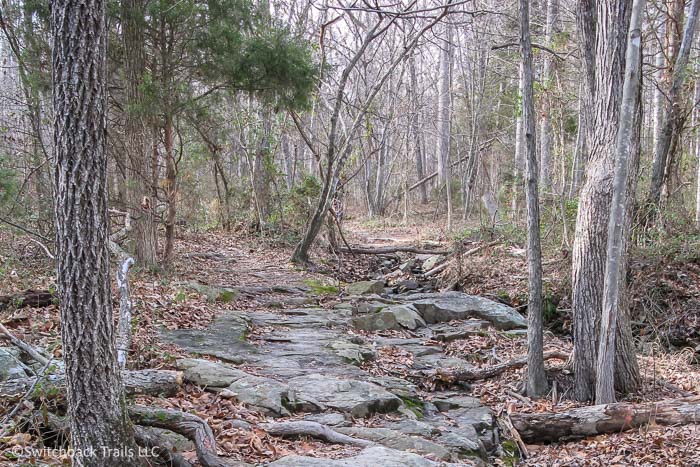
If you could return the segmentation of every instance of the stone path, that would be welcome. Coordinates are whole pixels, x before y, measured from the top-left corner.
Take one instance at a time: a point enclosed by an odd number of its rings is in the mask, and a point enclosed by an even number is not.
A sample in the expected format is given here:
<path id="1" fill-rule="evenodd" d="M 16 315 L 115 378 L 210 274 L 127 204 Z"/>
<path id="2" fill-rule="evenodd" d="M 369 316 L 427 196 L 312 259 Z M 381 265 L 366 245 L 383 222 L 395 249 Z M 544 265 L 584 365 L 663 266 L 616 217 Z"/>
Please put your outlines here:
<path id="1" fill-rule="evenodd" d="M 440 367 L 471 367 L 466 360 L 445 355 L 435 340 L 444 342 L 486 332 L 491 328 L 506 330 L 524 329 L 526 322 L 514 309 L 486 299 L 455 292 L 440 293 L 402 294 L 387 293 L 380 282 L 353 284 L 349 289 L 356 294 L 346 296 L 332 309 L 314 307 L 282 309 L 274 312 L 262 311 L 230 312 L 221 315 L 205 330 L 182 329 L 163 332 L 162 338 L 192 353 L 217 357 L 221 362 L 192 358 L 178 360 L 178 365 L 185 373 L 185 379 L 218 391 L 230 391 L 243 403 L 274 417 L 283 418 L 293 415 L 324 424 L 341 433 L 377 443 L 355 457 L 342 460 L 319 459 L 291 456 L 272 462 L 273 466 L 412 466 L 481 464 L 498 445 L 498 434 L 491 411 L 476 399 L 457 392 L 435 392 L 429 402 L 421 399 L 415 385 L 404 378 L 370 375 L 359 366 L 377 357 L 377 348 L 391 346 L 413 354 L 412 370 L 418 374 Z M 355 422 L 376 413 L 391 414 L 380 426 L 367 427 Z M 387 329 L 411 330 L 414 338 L 385 337 L 370 333 Z M 236 367 L 246 363 L 248 372 Z M 362 335 L 351 331 L 370 331 Z"/>

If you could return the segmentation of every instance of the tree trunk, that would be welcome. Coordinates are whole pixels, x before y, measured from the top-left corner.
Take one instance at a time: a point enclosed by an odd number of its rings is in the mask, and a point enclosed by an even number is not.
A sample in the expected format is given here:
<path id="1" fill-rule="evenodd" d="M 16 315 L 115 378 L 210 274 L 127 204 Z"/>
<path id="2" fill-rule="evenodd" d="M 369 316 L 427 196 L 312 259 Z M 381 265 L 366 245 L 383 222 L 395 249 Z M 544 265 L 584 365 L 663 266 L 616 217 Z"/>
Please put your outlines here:
<path id="1" fill-rule="evenodd" d="M 682 90 L 686 75 L 686 70 L 697 22 L 698 15 L 700 8 L 700 0 L 693 0 L 684 30 L 679 53 L 673 68 L 672 83 L 668 95 L 662 128 L 655 150 L 652 172 L 651 185 L 647 204 L 654 209 L 658 210 L 664 185 L 667 181 L 669 176 L 669 159 L 673 158 L 671 151 L 673 139 L 678 137 L 684 123 L 686 116 L 684 101 L 681 97 Z"/>
<path id="2" fill-rule="evenodd" d="M 110 285 L 108 239 L 106 132 L 106 46 L 107 36 L 104 0 L 55 0 L 51 5 L 55 162 L 56 197 L 55 202 L 57 281 L 61 320 L 62 342 L 67 382 L 68 411 L 74 452 L 73 465 L 114 467 L 139 465 L 132 427 L 129 421 L 115 350 L 114 318 Z"/>
<path id="3" fill-rule="evenodd" d="M 618 125 L 627 35 L 619 32 L 628 30 L 631 7 L 626 1 L 616 0 L 613 6 L 580 0 L 578 16 L 585 70 L 587 70 L 585 99 L 588 148 L 590 152 L 586 180 L 580 195 L 575 237 L 572 256 L 572 299 L 574 338 L 575 397 L 580 400 L 591 400 L 594 395 L 596 376 L 598 325 L 602 308 L 603 285 L 606 255 L 608 217 L 612 193 L 612 169 L 614 162 L 614 146 Z M 620 319 L 617 328 L 617 337 L 621 343 L 616 350 L 618 364 L 624 364 L 625 371 L 616 373 L 616 386 L 626 388 L 635 387 L 639 380 L 633 343 L 627 341 L 631 336 L 629 320 Z"/>
<path id="4" fill-rule="evenodd" d="M 528 350 L 527 361 L 528 365 L 527 392 L 530 397 L 539 397 L 544 395 L 548 388 L 543 359 L 542 298 L 542 277 L 538 181 L 533 86 L 532 53 L 529 20 L 529 0 L 519 0 L 520 26 L 520 43 L 522 58 L 521 64 L 523 77 L 522 97 L 524 130 L 526 145 L 526 188 L 527 222 L 528 298 Z"/>
<path id="5" fill-rule="evenodd" d="M 411 131 L 413 138 L 413 148 L 418 180 L 422 180 L 425 175 L 423 155 L 421 145 L 420 118 L 420 104 L 418 98 L 418 83 L 416 74 L 415 55 L 411 55 L 409 62 L 410 88 L 412 107 L 411 120 Z M 428 202 L 427 189 L 426 184 L 421 184 L 419 188 L 420 200 L 421 204 L 425 204 Z"/>
<path id="6" fill-rule="evenodd" d="M 438 158 L 438 185 L 442 186 L 450 175 L 449 164 L 450 138 L 451 90 L 450 91 L 451 71 L 451 53 L 452 29 L 448 22 L 445 31 L 445 40 L 441 43 L 440 54 L 438 117 L 439 127 Z"/>
<path id="7" fill-rule="evenodd" d="M 552 149 L 551 120 L 550 116 L 551 110 L 552 91 L 554 86 L 554 79 L 555 63 L 553 57 L 548 53 L 544 53 L 543 75 L 542 78 L 544 82 L 544 91 L 542 97 L 542 112 L 540 122 L 540 145 L 541 149 L 540 158 L 540 162 L 539 183 L 542 190 L 549 190 L 551 186 L 550 170 Z M 555 35 L 558 33 L 558 20 L 559 0 L 547 0 L 546 28 L 545 41 L 547 47 L 552 47 Z"/>
<path id="8" fill-rule="evenodd" d="M 165 246 L 163 256 L 163 263 L 168 266 L 172 259 L 174 247 L 176 218 L 177 210 L 176 206 L 177 196 L 177 169 L 174 148 L 174 139 L 173 116 L 166 112 L 164 124 L 165 169 L 165 178 L 164 185 L 166 205 L 165 228 Z"/>
<path id="9" fill-rule="evenodd" d="M 144 16 L 144 0 L 123 0 L 122 5 L 122 23 L 124 50 L 125 84 L 126 89 L 125 128 L 125 141 L 127 157 L 127 207 L 132 219 L 132 230 L 133 240 L 132 251 L 137 262 L 145 268 L 156 264 L 156 233 L 153 212 L 154 207 L 151 197 L 151 170 L 150 143 L 147 134 L 147 127 L 144 117 L 143 98 L 141 89 L 145 74 L 145 59 L 143 26 Z"/>
<path id="10" fill-rule="evenodd" d="M 626 225 L 626 206 L 629 168 L 633 146 L 635 114 L 639 95 L 641 50 L 641 26 L 645 0 L 634 0 L 631 18 L 626 56 L 626 66 L 621 107 L 615 152 L 616 152 L 611 210 L 609 218 L 602 314 L 597 364 L 596 395 L 596 404 L 615 402 L 614 372 L 615 342 L 617 329 L 622 267 L 624 262 Z"/>

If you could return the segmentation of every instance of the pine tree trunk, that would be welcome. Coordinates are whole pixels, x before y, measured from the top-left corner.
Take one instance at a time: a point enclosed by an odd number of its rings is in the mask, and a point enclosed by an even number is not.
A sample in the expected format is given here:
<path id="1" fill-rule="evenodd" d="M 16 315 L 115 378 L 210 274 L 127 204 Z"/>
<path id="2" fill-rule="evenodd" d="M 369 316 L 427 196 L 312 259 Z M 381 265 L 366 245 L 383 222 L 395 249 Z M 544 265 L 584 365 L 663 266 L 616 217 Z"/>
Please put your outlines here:
<path id="1" fill-rule="evenodd" d="M 156 264 L 156 234 L 153 211 L 154 205 L 151 199 L 151 166 L 150 143 L 147 134 L 147 127 L 144 116 L 143 98 L 141 89 L 145 74 L 145 58 L 143 29 L 144 13 L 143 0 L 124 0 L 122 4 L 122 23 L 123 35 L 126 91 L 125 126 L 125 140 L 127 156 L 127 179 L 128 211 L 132 217 L 133 253 L 137 262 L 145 268 Z"/>
<path id="2" fill-rule="evenodd" d="M 55 204 L 57 280 L 61 320 L 62 342 L 67 383 L 67 399 L 75 466 L 121 467 L 139 465 L 132 429 L 128 416 L 116 356 L 114 322 L 110 285 L 108 239 L 106 132 L 106 46 L 107 36 L 104 0 L 56 0 L 51 3 L 53 51 L 53 88 L 56 198 Z"/>

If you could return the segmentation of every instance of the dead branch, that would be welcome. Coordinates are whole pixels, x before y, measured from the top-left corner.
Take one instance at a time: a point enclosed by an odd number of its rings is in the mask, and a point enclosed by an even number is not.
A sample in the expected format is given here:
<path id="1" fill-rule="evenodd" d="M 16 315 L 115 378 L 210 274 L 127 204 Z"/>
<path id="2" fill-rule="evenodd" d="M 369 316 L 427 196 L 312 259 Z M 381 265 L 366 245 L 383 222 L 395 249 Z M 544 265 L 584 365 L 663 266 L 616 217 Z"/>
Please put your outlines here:
<path id="1" fill-rule="evenodd" d="M 371 441 L 365 440 L 352 437 L 335 431 L 329 427 L 316 422 L 308 421 L 291 421 L 287 422 L 281 422 L 261 425 L 270 435 L 284 437 L 311 436 L 331 443 L 340 444 L 346 444 L 355 446 L 366 447 L 374 445 Z"/>
<path id="2" fill-rule="evenodd" d="M 423 254 L 446 255 L 452 252 L 449 250 L 435 250 L 427 249 L 411 246 L 396 246 L 378 247 L 356 246 L 352 246 L 351 248 L 345 247 L 339 247 L 339 251 L 346 253 L 352 253 L 370 255 L 390 254 L 402 252 L 406 253 Z"/>
<path id="3" fill-rule="evenodd" d="M 467 251 L 462 253 L 460 257 L 469 256 L 475 254 L 482 250 L 496 245 L 500 243 L 500 239 L 492 242 L 480 245 Z M 448 268 L 448 266 L 452 263 L 452 259 L 450 259 L 423 274 L 423 277 L 430 277 L 438 274 Z"/>
<path id="4" fill-rule="evenodd" d="M 125 369 L 129 350 L 132 341 L 131 318 L 131 307 L 132 305 L 129 293 L 128 273 L 130 266 L 134 264 L 133 258 L 127 257 L 118 269 L 116 276 L 117 284 L 120 296 L 119 317 L 117 343 L 117 357 L 120 368 Z"/>
<path id="5" fill-rule="evenodd" d="M 561 440 L 582 438 L 601 434 L 619 432 L 653 424 L 665 426 L 700 423 L 700 395 L 687 398 L 667 400 L 651 403 L 636 404 L 624 402 L 575 408 L 559 413 L 548 412 L 524 414 L 511 414 L 513 425 L 525 442 L 551 442 Z"/>
<path id="6" fill-rule="evenodd" d="M 27 354 L 33 359 L 38 362 L 42 365 L 48 365 L 49 359 L 40 353 L 37 349 L 18 338 L 13 335 L 1 322 L 0 324 L 0 331 L 3 335 L 9 339 L 12 344 L 20 349 Z"/>
<path id="7" fill-rule="evenodd" d="M 503 363 L 483 368 L 436 369 L 432 376 L 434 380 L 450 384 L 458 382 L 471 382 L 491 378 L 499 375 L 506 371 L 521 368 L 527 366 L 527 357 L 523 356 Z M 553 351 L 548 351 L 543 354 L 545 360 L 552 359 L 567 360 L 570 354 L 557 350 Z"/>

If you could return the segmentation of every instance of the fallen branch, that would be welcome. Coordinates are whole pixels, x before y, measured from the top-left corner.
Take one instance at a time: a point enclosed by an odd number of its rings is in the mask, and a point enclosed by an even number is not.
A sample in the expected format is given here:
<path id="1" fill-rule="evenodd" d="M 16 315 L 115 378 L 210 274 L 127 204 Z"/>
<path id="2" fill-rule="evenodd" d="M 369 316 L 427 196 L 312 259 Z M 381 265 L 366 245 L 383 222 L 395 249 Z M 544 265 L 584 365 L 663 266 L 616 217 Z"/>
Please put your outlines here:
<path id="1" fill-rule="evenodd" d="M 345 247 L 339 247 L 339 251 L 346 253 L 351 253 L 369 255 L 389 254 L 403 252 L 407 253 L 443 255 L 450 254 L 451 250 L 435 250 L 427 249 L 411 246 L 394 246 L 380 247 L 352 246 L 351 248 Z"/>
<path id="2" fill-rule="evenodd" d="M 700 395 L 687 398 L 667 400 L 653 403 L 636 404 L 632 403 L 615 403 L 576 408 L 558 413 L 549 412 L 525 414 L 511 414 L 512 424 L 526 443 L 549 442 L 568 439 L 574 439 L 629 430 L 650 424 L 668 426 L 700 423 Z"/>
<path id="3" fill-rule="evenodd" d="M 373 446 L 375 444 L 370 441 L 356 438 L 334 431 L 329 427 L 316 422 L 308 421 L 290 421 L 286 422 L 271 423 L 262 425 L 268 434 L 275 436 L 286 437 L 309 436 L 332 443 L 339 444 L 344 444 L 363 447 Z"/>
<path id="4" fill-rule="evenodd" d="M 138 425 L 155 427 L 169 430 L 179 434 L 193 441 L 199 462 L 205 467 L 228 467 L 232 465 L 217 455 L 216 442 L 212 429 L 205 420 L 195 415 L 175 410 L 145 407 L 146 406 L 133 406 L 128 408 L 131 421 Z"/>
<path id="5" fill-rule="evenodd" d="M 500 241 L 493 241 L 493 242 L 482 244 L 465 252 L 461 253 L 461 257 L 468 256 L 472 255 L 482 250 L 496 245 L 500 243 Z M 423 277 L 430 277 L 434 275 L 438 274 L 446 269 L 452 262 L 452 260 L 448 260 L 423 274 Z"/>
<path id="6" fill-rule="evenodd" d="M 0 331 L 3 335 L 9 339 L 12 344 L 20 349 L 27 354 L 33 359 L 38 362 L 42 365 L 47 365 L 50 359 L 41 354 L 37 349 L 18 338 L 11 333 L 9 331 L 1 322 L 0 324 Z"/>
<path id="7" fill-rule="evenodd" d="M 42 291 L 31 290 L 27 290 L 19 294 L 7 296 L 0 296 L 0 310 L 1 310 L 11 307 L 17 308 L 30 307 L 45 307 L 54 303 L 54 296 L 50 291 L 46 290 Z"/>
<path id="8" fill-rule="evenodd" d="M 169 370 L 150 370 L 122 371 L 122 377 L 127 395 L 141 394 L 154 395 L 166 395 L 170 396 L 176 394 L 182 384 L 183 377 L 182 372 Z M 20 378 L 0 382 L 0 397 L 15 397 L 20 396 L 27 392 L 30 387 L 35 384 L 37 377 Z M 65 374 L 60 374 L 46 376 L 40 387 L 42 393 L 59 391 L 61 394 L 65 389 Z M 39 394 L 30 394 L 32 398 Z"/>
<path id="9" fill-rule="evenodd" d="M 527 366 L 527 357 L 523 356 L 503 363 L 483 368 L 478 368 L 436 369 L 432 376 L 434 380 L 450 384 L 458 382 L 471 382 L 491 378 L 499 375 L 506 371 L 521 368 Z M 544 352 L 543 356 L 545 360 L 552 359 L 567 360 L 570 354 L 558 350 L 550 351 Z"/>

